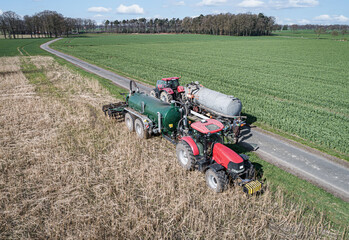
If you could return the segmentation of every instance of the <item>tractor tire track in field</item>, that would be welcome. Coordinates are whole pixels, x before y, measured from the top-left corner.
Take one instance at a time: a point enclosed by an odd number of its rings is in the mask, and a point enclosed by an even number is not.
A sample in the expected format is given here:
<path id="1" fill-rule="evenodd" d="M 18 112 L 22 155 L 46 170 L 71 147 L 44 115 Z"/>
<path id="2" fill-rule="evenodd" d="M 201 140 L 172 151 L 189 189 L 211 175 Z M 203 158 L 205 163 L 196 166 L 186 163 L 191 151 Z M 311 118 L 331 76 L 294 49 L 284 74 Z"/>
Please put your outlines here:
<path id="1" fill-rule="evenodd" d="M 256 143 L 259 147 L 256 152 L 262 159 L 275 165 L 301 178 L 311 182 L 345 201 L 349 202 L 349 163 L 345 161 L 323 153 L 317 150 L 306 147 L 300 144 L 260 129 L 256 128 L 249 128 L 242 131 L 243 136 L 241 145 L 248 147 L 254 146 Z M 75 65 L 89 72 L 110 80 L 122 88 L 129 89 L 130 79 L 126 78 L 107 70 L 81 60 L 77 58 L 50 48 L 48 45 L 62 38 L 59 38 L 45 43 L 40 46 L 42 49 L 66 60 Z M 149 92 L 152 88 L 143 84 L 137 83 L 141 91 Z"/>

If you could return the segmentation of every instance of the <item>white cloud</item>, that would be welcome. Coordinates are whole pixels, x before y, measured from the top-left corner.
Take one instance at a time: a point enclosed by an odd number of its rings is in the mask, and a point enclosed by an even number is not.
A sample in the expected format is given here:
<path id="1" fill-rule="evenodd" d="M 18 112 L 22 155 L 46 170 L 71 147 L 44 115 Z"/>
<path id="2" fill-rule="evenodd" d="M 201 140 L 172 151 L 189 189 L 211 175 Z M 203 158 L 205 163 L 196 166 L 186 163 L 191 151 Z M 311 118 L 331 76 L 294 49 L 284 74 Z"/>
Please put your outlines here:
<path id="1" fill-rule="evenodd" d="M 0 8 L 0 15 L 4 14 L 3 13 L 3 12 Z"/>
<path id="2" fill-rule="evenodd" d="M 342 23 L 347 22 L 349 22 L 349 18 L 342 15 L 338 16 L 334 16 L 333 18 L 335 18 L 333 19 L 339 22 L 344 22 Z"/>
<path id="3" fill-rule="evenodd" d="M 93 16 L 95 18 L 100 18 L 104 17 L 104 15 L 98 14 Z"/>
<path id="4" fill-rule="evenodd" d="M 290 7 L 300 8 L 307 7 L 313 7 L 318 5 L 319 3 L 319 1 L 317 0 L 288 0 Z"/>
<path id="5" fill-rule="evenodd" d="M 331 16 L 327 14 L 323 14 L 325 15 L 322 15 L 314 17 L 314 20 L 320 21 L 320 22 L 328 24 L 335 23 L 345 23 L 349 22 L 349 18 L 342 15 L 333 15 Z"/>
<path id="6" fill-rule="evenodd" d="M 215 14 L 225 14 L 229 12 L 225 10 L 224 10 L 213 10 L 212 13 Z"/>
<path id="7" fill-rule="evenodd" d="M 202 0 L 202 2 L 200 2 L 196 5 L 201 6 L 216 6 L 227 2 L 227 0 Z"/>
<path id="8" fill-rule="evenodd" d="M 302 19 L 297 22 L 300 24 L 310 24 L 310 21 L 306 19 Z"/>
<path id="9" fill-rule="evenodd" d="M 175 2 L 174 5 L 179 6 L 185 6 L 186 5 L 184 1 L 178 1 L 180 2 Z"/>
<path id="10" fill-rule="evenodd" d="M 313 19 L 316 20 L 325 21 L 332 20 L 332 19 L 329 15 L 325 14 L 323 15 L 317 16 Z"/>
<path id="11" fill-rule="evenodd" d="M 100 7 L 90 7 L 89 9 L 88 7 L 88 12 L 109 12 L 113 9 L 110 8 Z"/>
<path id="12" fill-rule="evenodd" d="M 314 7 L 318 5 L 320 1 L 316 0 L 270 0 L 269 3 L 270 6 L 277 9 L 288 8 L 301 8 Z"/>
<path id="13" fill-rule="evenodd" d="M 253 8 L 260 7 L 264 5 L 264 2 L 259 0 L 244 0 L 238 4 L 238 6 L 246 8 Z"/>
<path id="14" fill-rule="evenodd" d="M 126 14 L 144 14 L 144 9 L 137 4 L 129 5 L 131 6 L 126 6 L 122 4 L 117 8 L 117 12 L 119 13 Z"/>

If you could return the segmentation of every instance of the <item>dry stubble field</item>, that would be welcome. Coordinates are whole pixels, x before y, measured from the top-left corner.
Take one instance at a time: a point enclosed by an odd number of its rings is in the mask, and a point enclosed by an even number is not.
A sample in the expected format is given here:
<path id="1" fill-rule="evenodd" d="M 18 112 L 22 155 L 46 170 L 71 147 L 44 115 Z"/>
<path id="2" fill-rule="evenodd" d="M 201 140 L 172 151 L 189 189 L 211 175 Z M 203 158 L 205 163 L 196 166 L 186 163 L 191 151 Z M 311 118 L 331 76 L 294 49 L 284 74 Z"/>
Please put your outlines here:
<path id="1" fill-rule="evenodd" d="M 147 239 L 220 239 L 225 238 L 236 239 L 300 239 L 341 238 L 324 221 L 321 216 L 307 215 L 297 203 L 291 204 L 283 198 L 281 193 L 273 194 L 267 190 L 262 196 L 248 198 L 237 188 L 232 188 L 222 194 L 214 194 L 205 186 L 204 175 L 198 172 L 184 172 L 176 162 L 175 148 L 159 137 L 143 140 L 137 139 L 135 134 L 129 133 L 123 123 L 118 123 L 105 117 L 100 109 L 103 104 L 115 101 L 99 84 L 97 80 L 85 78 L 56 63 L 51 57 L 14 57 L 0 59 L 0 238 L 21 239 L 31 238 L 88 239 L 116 238 Z"/>

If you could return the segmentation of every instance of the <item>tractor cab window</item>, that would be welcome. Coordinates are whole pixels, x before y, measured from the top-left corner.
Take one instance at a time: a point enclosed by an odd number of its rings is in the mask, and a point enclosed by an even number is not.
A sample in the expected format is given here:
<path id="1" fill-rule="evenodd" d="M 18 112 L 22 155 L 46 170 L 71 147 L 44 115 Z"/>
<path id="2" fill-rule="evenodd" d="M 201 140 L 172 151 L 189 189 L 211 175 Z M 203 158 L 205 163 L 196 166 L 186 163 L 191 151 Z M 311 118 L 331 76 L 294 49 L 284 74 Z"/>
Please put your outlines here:
<path id="1" fill-rule="evenodd" d="M 163 80 L 158 80 L 157 83 L 158 88 L 161 84 L 161 88 L 167 88 L 168 86 L 167 87 L 167 82 Z"/>
<path id="2" fill-rule="evenodd" d="M 178 80 L 172 80 L 168 82 L 170 83 L 168 84 L 171 84 L 170 88 L 174 89 L 178 89 L 176 88 L 180 85 L 179 84 Z"/>

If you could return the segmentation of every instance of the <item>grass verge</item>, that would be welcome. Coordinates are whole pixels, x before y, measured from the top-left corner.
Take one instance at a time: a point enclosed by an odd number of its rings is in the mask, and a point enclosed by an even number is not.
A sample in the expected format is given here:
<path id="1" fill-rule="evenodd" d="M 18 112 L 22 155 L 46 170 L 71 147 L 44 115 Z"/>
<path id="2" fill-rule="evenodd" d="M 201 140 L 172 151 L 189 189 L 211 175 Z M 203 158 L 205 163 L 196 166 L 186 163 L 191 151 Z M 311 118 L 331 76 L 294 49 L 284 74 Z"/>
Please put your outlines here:
<path id="1" fill-rule="evenodd" d="M 271 191 L 275 193 L 277 190 L 281 190 L 285 197 L 285 201 L 289 204 L 299 204 L 303 206 L 304 214 L 309 214 L 322 215 L 326 220 L 330 221 L 335 228 L 340 230 L 346 233 L 347 227 L 349 224 L 349 204 L 341 199 L 336 197 L 322 189 L 283 170 L 261 159 L 255 153 L 246 153 L 246 151 L 243 147 L 235 145 L 231 145 L 231 148 L 237 152 L 249 155 L 252 162 L 256 167 L 258 174 Z"/>

